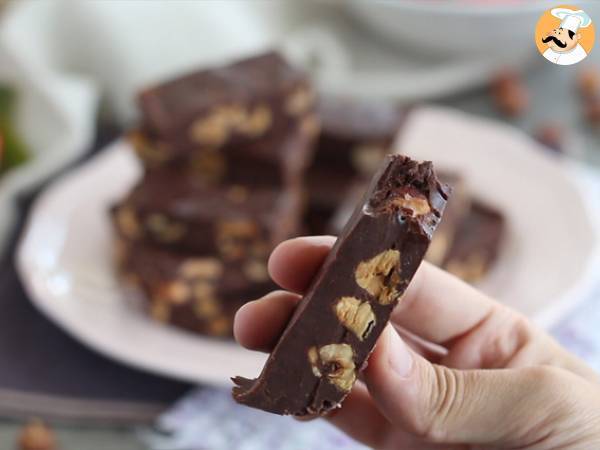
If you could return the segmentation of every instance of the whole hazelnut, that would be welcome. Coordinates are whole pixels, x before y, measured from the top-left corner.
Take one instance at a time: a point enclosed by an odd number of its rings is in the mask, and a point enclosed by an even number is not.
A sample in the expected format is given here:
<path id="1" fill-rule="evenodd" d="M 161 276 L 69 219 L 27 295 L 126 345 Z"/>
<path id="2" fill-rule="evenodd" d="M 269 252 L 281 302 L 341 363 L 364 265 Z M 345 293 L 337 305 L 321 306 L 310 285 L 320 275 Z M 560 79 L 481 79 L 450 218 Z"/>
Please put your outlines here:
<path id="1" fill-rule="evenodd" d="M 529 106 L 530 100 L 528 91 L 520 76 L 515 71 L 503 71 L 497 73 L 493 78 L 491 84 L 491 95 L 499 111 L 510 117 L 515 117 L 523 114 Z"/>
<path id="2" fill-rule="evenodd" d="M 589 123 L 593 126 L 600 126 L 600 98 L 590 98 L 585 101 L 584 108 L 584 112 L 585 116 Z"/>
<path id="3" fill-rule="evenodd" d="M 52 430 L 39 419 L 33 419 L 27 423 L 21 431 L 18 440 L 18 450 L 55 450 L 57 449 L 55 436 Z"/>
<path id="4" fill-rule="evenodd" d="M 585 67 L 579 74 L 577 80 L 577 86 L 580 93 L 583 98 L 593 97 L 597 96 L 600 92 L 600 72 L 594 67 Z"/>
<path id="5" fill-rule="evenodd" d="M 564 150 L 563 146 L 564 142 L 564 131 L 559 124 L 551 123 L 546 123 L 539 126 L 535 133 L 535 138 L 542 144 L 549 149 L 553 151 L 561 154 Z"/>

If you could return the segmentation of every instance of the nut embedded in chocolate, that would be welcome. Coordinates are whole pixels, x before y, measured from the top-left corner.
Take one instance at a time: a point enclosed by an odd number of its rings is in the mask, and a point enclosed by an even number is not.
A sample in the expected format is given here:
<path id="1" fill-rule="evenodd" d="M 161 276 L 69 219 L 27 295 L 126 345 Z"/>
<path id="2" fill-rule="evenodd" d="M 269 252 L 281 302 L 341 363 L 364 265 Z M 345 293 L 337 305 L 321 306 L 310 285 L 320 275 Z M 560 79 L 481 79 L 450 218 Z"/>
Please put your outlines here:
<path id="1" fill-rule="evenodd" d="M 309 114 L 301 120 L 299 127 L 300 133 L 306 136 L 311 137 L 316 137 L 321 129 L 321 125 L 319 120 L 315 114 Z"/>
<path id="2" fill-rule="evenodd" d="M 429 204 L 426 198 L 419 196 L 413 196 L 409 193 L 404 193 L 403 195 L 394 199 L 392 203 L 397 206 L 405 210 L 409 210 L 413 217 L 421 216 L 430 213 L 431 209 Z"/>
<path id="3" fill-rule="evenodd" d="M 172 243 L 181 240 L 184 236 L 186 232 L 186 227 L 184 224 L 178 223 L 161 214 L 150 214 L 145 222 L 146 227 L 159 242 L 168 243 Z"/>
<path id="4" fill-rule="evenodd" d="M 152 142 L 141 130 L 134 130 L 128 133 L 127 138 L 134 151 L 141 160 L 148 166 L 153 167 L 163 164 L 168 158 L 168 153 L 164 145 L 160 143 Z"/>
<path id="5" fill-rule="evenodd" d="M 146 302 L 148 313 L 154 320 L 176 326 L 196 333 L 231 337 L 233 316 L 242 304 L 253 298 L 257 298 L 274 289 L 275 285 L 268 278 L 262 282 L 249 280 L 243 270 L 243 264 L 237 263 L 226 264 L 214 256 L 189 256 L 189 253 L 172 251 L 138 241 L 121 240 L 121 259 L 119 270 L 121 277 L 125 280 L 135 279 L 135 288 Z"/>
<path id="6" fill-rule="evenodd" d="M 212 279 L 217 278 L 223 273 L 223 263 L 216 258 L 212 257 L 196 258 L 190 258 L 184 261 L 180 268 L 180 272 L 182 276 L 189 279 L 200 278 L 207 278 Z"/>
<path id="7" fill-rule="evenodd" d="M 369 176 L 375 172 L 381 163 L 381 162 L 388 150 L 380 145 L 367 143 L 359 145 L 353 148 L 351 154 L 351 160 L 352 164 L 358 173 L 365 176 Z"/>
<path id="8" fill-rule="evenodd" d="M 252 281 L 258 282 L 262 282 L 268 280 L 269 278 L 266 262 L 254 259 L 250 259 L 249 261 L 245 263 L 243 267 L 243 271 L 247 278 Z"/>
<path id="9" fill-rule="evenodd" d="M 398 269 L 400 262 L 400 253 L 398 250 L 390 249 L 377 255 L 366 261 L 360 262 L 356 270 L 355 275 L 356 283 L 370 294 L 375 297 L 380 304 L 385 305 L 390 304 L 396 300 L 399 294 L 395 287 L 399 280 Z"/>
<path id="10" fill-rule="evenodd" d="M 342 344 L 330 344 L 319 348 L 311 347 L 308 353 L 308 358 L 313 372 L 315 376 L 320 377 L 324 374 L 328 381 L 344 392 L 350 391 L 356 379 L 356 368 L 353 360 L 354 353 L 350 345 L 344 343 Z"/>
<path id="11" fill-rule="evenodd" d="M 368 302 L 364 302 L 354 297 L 346 296 L 340 298 L 336 303 L 334 308 L 336 315 L 342 324 L 356 335 L 359 340 L 363 341 L 369 334 L 372 330 L 376 322 L 376 318 L 371 306 Z"/>
<path id="12" fill-rule="evenodd" d="M 262 135 L 270 128 L 273 121 L 272 111 L 265 105 L 259 105 L 252 110 L 246 117 L 246 120 L 239 125 L 235 130 L 245 134 L 251 137 L 256 137 Z"/>
<path id="13" fill-rule="evenodd" d="M 189 136 L 191 141 L 200 145 L 219 148 L 226 140 L 229 133 L 228 126 L 221 115 L 215 112 L 214 114 L 200 118 L 193 122 L 189 130 Z"/>
<path id="14" fill-rule="evenodd" d="M 313 90 L 307 87 L 300 87 L 289 96 L 286 101 L 285 106 L 286 113 L 292 116 L 301 116 L 303 115 L 313 108 L 315 101 L 315 94 Z"/>
<path id="15" fill-rule="evenodd" d="M 125 206 L 117 209 L 115 215 L 116 213 L 115 222 L 116 220 L 116 225 L 121 233 L 126 237 L 130 239 L 137 239 L 141 237 L 142 233 L 142 228 L 133 209 L 129 207 Z"/>
<path id="16" fill-rule="evenodd" d="M 190 298 L 191 294 L 191 290 L 189 285 L 183 281 L 172 281 L 164 286 L 163 291 L 160 297 L 174 304 L 182 304 L 187 302 Z"/>
<path id="17" fill-rule="evenodd" d="M 212 149 L 203 149 L 191 155 L 188 170 L 193 174 L 200 176 L 207 184 L 219 182 L 225 174 L 227 168 L 224 156 L 216 149 L 210 148 Z"/>

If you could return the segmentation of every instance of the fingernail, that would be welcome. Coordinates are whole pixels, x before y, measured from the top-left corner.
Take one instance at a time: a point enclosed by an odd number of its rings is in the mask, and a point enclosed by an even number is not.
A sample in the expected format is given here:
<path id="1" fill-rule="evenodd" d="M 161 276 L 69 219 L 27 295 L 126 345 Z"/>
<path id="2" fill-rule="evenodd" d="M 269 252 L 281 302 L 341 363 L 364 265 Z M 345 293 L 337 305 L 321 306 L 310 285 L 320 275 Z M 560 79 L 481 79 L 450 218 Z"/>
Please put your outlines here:
<path id="1" fill-rule="evenodd" d="M 413 363 L 413 358 L 410 350 L 395 330 L 391 329 L 388 332 L 388 355 L 390 367 L 401 377 L 407 377 L 411 371 Z"/>

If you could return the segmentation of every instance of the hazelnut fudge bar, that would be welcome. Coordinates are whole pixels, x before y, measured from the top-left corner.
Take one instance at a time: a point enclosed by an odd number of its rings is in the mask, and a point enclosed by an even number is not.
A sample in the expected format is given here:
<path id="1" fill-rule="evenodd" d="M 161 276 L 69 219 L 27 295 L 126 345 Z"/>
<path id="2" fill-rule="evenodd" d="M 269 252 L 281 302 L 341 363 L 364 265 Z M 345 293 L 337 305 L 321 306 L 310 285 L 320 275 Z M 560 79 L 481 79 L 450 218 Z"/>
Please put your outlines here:
<path id="1" fill-rule="evenodd" d="M 329 234 L 332 232 L 330 224 L 337 211 L 348 201 L 348 197 L 353 193 L 353 187 L 357 182 L 357 178 L 349 177 L 348 174 L 331 170 L 315 170 L 311 169 L 306 172 L 305 181 L 306 191 L 308 195 L 308 199 L 303 222 L 309 235 L 320 235 Z M 368 182 L 361 179 L 363 188 L 356 198 L 352 199 L 352 208 L 361 197 Z"/>
<path id="2" fill-rule="evenodd" d="M 164 167 L 173 167 L 202 179 L 208 184 L 243 184 L 255 186 L 285 186 L 302 183 L 302 177 L 311 158 L 320 125 L 314 116 L 304 120 L 297 126 L 271 133 L 257 140 L 250 140 L 222 148 L 199 148 L 187 149 L 167 141 L 154 138 L 149 134 L 139 130 L 129 131 L 128 140 L 136 154 L 148 171 L 156 170 Z M 165 155 L 181 155 L 172 159 Z"/>
<path id="3" fill-rule="evenodd" d="M 265 265 L 253 266 L 254 272 L 248 272 L 243 265 L 227 264 L 216 257 L 176 253 L 145 244 L 119 239 L 116 241 L 118 270 L 125 284 L 137 291 L 144 303 L 149 314 L 154 320 L 172 325 L 193 332 L 218 337 L 231 337 L 233 320 L 236 311 L 243 303 L 263 295 L 273 289 L 274 285 L 268 276 Z"/>
<path id="4" fill-rule="evenodd" d="M 388 103 L 331 97 L 320 97 L 317 107 L 317 113 L 321 122 L 321 132 L 318 139 L 312 164 L 307 170 L 305 179 L 308 195 L 308 203 L 305 218 L 305 223 L 310 234 L 326 234 L 331 232 L 329 224 L 339 207 L 345 200 L 353 185 L 361 181 L 366 184 L 374 172 L 380 165 L 386 154 L 390 153 L 392 145 L 403 121 L 404 113 L 401 109 Z"/>
<path id="5" fill-rule="evenodd" d="M 267 361 L 258 379 L 234 378 L 233 396 L 237 402 L 274 413 L 298 415 L 323 414 L 339 406 L 350 391 L 390 316 L 423 259 L 434 231 L 440 221 L 450 190 L 438 181 L 430 162 L 418 163 L 404 156 L 387 156 L 383 165 L 375 175 L 364 196 L 310 286 Z"/>
<path id="6" fill-rule="evenodd" d="M 206 186 L 201 179 L 180 173 L 173 168 L 161 168 L 147 173 L 122 202 L 112 209 L 113 221 L 119 235 L 129 240 L 144 242 L 177 251 L 192 252 L 202 255 L 215 255 L 227 262 L 248 262 L 255 259 L 264 263 L 273 247 L 283 240 L 297 234 L 303 199 L 301 190 L 296 188 L 280 190 L 273 187 L 251 188 L 240 185 L 218 186 Z"/>
<path id="7" fill-rule="evenodd" d="M 390 103 L 360 100 L 344 98 L 324 97 L 318 102 L 317 111 L 322 127 L 318 142 L 312 167 L 325 168 L 352 175 L 363 175 L 369 179 L 381 164 L 385 156 L 389 153 L 404 120 L 405 111 L 399 107 Z"/>
<path id="8" fill-rule="evenodd" d="M 142 113 L 142 126 L 134 135 L 134 145 L 142 160 L 149 166 L 161 165 L 175 160 L 188 161 L 204 157 L 215 159 L 220 155 L 251 153 L 255 160 L 255 165 L 269 161 L 280 164 L 288 171 L 303 170 L 313 156 L 309 148 L 296 148 L 288 155 L 280 148 L 292 130 L 315 138 L 319 129 L 315 111 L 315 94 L 307 74 L 289 65 L 279 53 L 272 52 L 246 59 L 227 66 L 195 72 L 148 89 L 141 93 L 138 100 Z M 247 146 L 256 143 L 254 147 Z"/>
<path id="9" fill-rule="evenodd" d="M 457 235 L 458 230 L 464 219 L 469 213 L 471 206 L 471 198 L 466 181 L 463 177 L 456 173 L 449 172 L 437 171 L 438 176 L 441 181 L 451 187 L 452 191 L 452 196 L 448 201 L 445 209 L 443 218 L 440 223 L 433 238 L 427 253 L 425 259 L 435 265 L 442 266 Z"/>
<path id="10" fill-rule="evenodd" d="M 464 280 L 471 283 L 479 281 L 488 273 L 498 256 L 506 229 L 505 219 L 502 213 L 493 208 L 476 200 L 469 211 L 458 226 L 455 238 L 442 265 L 444 269 Z"/>

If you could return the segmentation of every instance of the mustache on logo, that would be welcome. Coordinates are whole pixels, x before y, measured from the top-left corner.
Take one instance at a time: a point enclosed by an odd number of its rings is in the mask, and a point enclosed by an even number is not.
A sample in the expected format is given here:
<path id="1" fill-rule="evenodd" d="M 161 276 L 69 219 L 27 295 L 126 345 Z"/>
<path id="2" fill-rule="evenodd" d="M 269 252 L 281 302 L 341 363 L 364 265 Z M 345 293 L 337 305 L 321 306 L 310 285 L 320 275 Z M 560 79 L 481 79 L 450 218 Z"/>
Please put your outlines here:
<path id="1" fill-rule="evenodd" d="M 554 36 L 547 36 L 546 38 L 542 38 L 542 42 L 545 43 L 552 41 L 560 48 L 564 48 L 568 45 L 566 43 L 561 41 L 557 38 Z"/>

